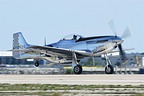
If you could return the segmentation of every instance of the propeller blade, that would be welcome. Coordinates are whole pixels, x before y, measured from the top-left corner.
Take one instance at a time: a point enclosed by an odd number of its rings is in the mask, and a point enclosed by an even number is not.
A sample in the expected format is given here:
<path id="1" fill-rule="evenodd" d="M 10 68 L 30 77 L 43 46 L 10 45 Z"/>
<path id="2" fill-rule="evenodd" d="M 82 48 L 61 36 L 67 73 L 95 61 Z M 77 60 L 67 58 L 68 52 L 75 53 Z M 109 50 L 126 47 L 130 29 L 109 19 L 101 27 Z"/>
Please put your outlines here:
<path id="1" fill-rule="evenodd" d="M 119 50 L 119 54 L 122 60 L 123 65 L 128 59 L 125 52 L 124 52 L 121 44 L 118 45 Z"/>
<path id="2" fill-rule="evenodd" d="M 108 23 L 112 31 L 115 35 L 116 37 L 117 35 L 114 22 L 112 18 Z"/>
<path id="3" fill-rule="evenodd" d="M 124 38 L 129 38 L 127 37 L 131 36 L 131 33 L 128 26 L 123 33 L 121 37 Z"/>

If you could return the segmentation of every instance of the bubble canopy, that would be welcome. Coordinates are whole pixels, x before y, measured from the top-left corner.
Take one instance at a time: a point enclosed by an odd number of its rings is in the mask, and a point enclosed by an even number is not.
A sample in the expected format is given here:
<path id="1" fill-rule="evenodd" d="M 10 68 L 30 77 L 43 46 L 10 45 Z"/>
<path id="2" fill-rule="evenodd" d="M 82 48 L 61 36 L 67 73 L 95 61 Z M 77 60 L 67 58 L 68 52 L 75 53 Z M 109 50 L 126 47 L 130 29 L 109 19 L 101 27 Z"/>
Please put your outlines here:
<path id="1" fill-rule="evenodd" d="M 65 36 L 62 40 L 80 40 L 78 39 L 83 38 L 83 36 L 75 34 L 73 34 Z"/>

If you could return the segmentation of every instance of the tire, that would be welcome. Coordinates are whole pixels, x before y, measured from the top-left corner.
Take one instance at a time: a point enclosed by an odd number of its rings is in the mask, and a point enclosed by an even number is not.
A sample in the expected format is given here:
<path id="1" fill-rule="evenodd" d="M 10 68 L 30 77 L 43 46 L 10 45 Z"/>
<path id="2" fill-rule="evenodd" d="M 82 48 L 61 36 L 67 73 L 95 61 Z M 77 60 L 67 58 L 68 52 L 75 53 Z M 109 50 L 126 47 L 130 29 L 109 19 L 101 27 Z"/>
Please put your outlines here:
<path id="1" fill-rule="evenodd" d="M 113 66 L 111 65 L 109 65 L 105 67 L 105 73 L 108 74 L 113 74 L 114 72 Z"/>
<path id="2" fill-rule="evenodd" d="M 76 65 L 74 68 L 74 73 L 77 74 L 81 74 L 82 72 L 82 66 L 80 65 Z"/>
<path id="3" fill-rule="evenodd" d="M 39 67 L 39 62 L 37 62 L 39 61 L 35 62 L 35 67 Z"/>

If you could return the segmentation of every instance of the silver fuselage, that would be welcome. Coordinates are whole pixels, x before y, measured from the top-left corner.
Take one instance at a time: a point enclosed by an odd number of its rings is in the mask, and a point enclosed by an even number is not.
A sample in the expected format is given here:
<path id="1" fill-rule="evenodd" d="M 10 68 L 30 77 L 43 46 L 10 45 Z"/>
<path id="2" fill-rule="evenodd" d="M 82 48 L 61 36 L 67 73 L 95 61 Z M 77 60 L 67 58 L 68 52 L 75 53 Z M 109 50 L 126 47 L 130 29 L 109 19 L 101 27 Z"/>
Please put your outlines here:
<path id="1" fill-rule="evenodd" d="M 115 49 L 118 45 L 122 43 L 123 41 L 120 37 L 116 36 L 98 36 L 94 37 L 86 37 L 80 38 L 77 40 L 67 40 L 63 39 L 55 43 L 53 43 L 45 46 L 49 46 L 59 48 L 63 48 L 73 50 L 77 50 L 89 52 L 93 52 L 95 55 L 99 55 L 110 52 Z"/>

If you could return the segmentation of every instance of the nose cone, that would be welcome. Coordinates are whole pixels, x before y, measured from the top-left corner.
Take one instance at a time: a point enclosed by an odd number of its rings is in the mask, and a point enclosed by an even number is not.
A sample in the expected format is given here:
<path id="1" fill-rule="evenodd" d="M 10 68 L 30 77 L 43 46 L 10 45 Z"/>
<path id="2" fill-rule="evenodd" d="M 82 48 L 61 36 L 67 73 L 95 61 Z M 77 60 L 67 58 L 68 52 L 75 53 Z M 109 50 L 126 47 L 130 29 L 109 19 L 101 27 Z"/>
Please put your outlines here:
<path id="1" fill-rule="evenodd" d="M 114 42 L 118 44 L 124 43 L 122 42 L 125 40 L 121 40 L 123 39 L 117 36 L 113 39 L 113 43 Z"/>

